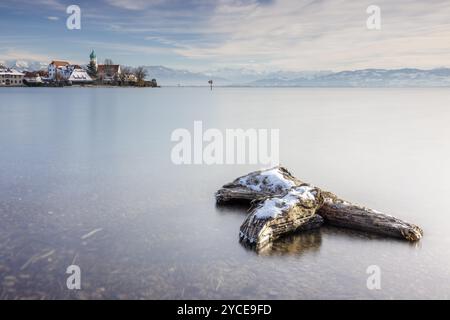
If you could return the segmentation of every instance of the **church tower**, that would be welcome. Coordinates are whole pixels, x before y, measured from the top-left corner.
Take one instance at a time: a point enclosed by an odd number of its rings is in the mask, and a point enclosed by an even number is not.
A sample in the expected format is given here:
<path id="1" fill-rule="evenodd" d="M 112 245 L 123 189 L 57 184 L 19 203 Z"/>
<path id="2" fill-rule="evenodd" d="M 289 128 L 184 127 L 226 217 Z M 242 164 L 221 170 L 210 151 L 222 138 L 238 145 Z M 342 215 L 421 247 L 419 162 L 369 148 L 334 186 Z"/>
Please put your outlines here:
<path id="1" fill-rule="evenodd" d="M 93 49 L 90 55 L 90 64 L 91 66 L 95 66 L 95 70 L 96 72 L 98 68 L 97 59 L 96 55 L 94 50 Z"/>

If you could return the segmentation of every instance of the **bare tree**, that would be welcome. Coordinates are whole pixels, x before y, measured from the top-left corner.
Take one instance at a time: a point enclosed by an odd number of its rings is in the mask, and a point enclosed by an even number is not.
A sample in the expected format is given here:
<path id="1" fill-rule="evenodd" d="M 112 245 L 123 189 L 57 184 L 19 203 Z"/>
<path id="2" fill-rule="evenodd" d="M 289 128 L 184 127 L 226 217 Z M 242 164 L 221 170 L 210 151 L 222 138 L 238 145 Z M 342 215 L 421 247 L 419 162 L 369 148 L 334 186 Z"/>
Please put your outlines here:
<path id="1" fill-rule="evenodd" d="M 134 71 L 134 73 L 136 77 L 138 84 L 140 85 L 144 84 L 145 79 L 147 75 L 147 70 L 142 66 L 138 66 Z"/>
<path id="2" fill-rule="evenodd" d="M 113 59 L 107 58 L 104 61 L 104 73 L 109 77 L 113 77 L 115 72 L 114 73 L 114 68 L 112 67 L 114 64 L 112 60 Z"/>

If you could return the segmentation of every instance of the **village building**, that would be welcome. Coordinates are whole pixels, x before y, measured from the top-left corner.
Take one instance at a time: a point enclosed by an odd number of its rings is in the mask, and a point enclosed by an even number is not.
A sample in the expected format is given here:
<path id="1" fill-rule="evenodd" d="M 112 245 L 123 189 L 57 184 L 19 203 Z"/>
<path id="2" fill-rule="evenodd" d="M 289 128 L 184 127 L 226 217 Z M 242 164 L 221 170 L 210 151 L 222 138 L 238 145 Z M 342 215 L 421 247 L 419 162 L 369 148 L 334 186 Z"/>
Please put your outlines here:
<path id="1" fill-rule="evenodd" d="M 117 81 L 120 79 L 121 71 L 120 65 L 114 64 L 109 65 L 105 64 L 100 64 L 99 66 L 98 64 L 97 74 L 99 79 L 106 83 Z"/>
<path id="2" fill-rule="evenodd" d="M 89 83 L 93 81 L 93 79 L 88 75 L 87 71 L 79 67 L 78 68 L 74 68 L 67 79 L 68 80 L 73 84 L 78 84 Z"/>
<path id="3" fill-rule="evenodd" d="M 58 70 L 69 65 L 69 62 L 65 61 L 54 60 L 49 64 L 48 69 L 48 78 L 54 80 L 57 78 L 58 74 Z"/>
<path id="4" fill-rule="evenodd" d="M 97 64 L 97 58 L 96 54 L 93 49 L 90 56 L 90 65 L 89 63 L 90 68 L 94 68 L 98 79 L 105 83 L 110 83 L 117 82 L 121 80 L 121 74 L 122 74 L 120 65 L 116 64 Z M 132 79 L 129 80 L 132 81 Z"/>
<path id="5" fill-rule="evenodd" d="M 22 86 L 23 84 L 23 80 L 24 74 L 16 70 L 9 68 L 3 67 L 5 66 L 0 65 L 0 86 Z"/>
<path id="6" fill-rule="evenodd" d="M 73 65 L 66 61 L 58 61 L 54 60 L 49 64 L 48 69 L 48 80 L 62 80 L 69 81 L 74 84 L 90 83 L 93 81 L 86 71 L 78 65 Z"/>
<path id="7" fill-rule="evenodd" d="M 28 86 L 40 86 L 44 84 L 43 77 L 47 76 L 47 72 L 43 71 L 33 71 L 31 72 L 25 72 L 23 80 L 23 83 Z"/>
<path id="8" fill-rule="evenodd" d="M 124 81 L 124 82 L 129 83 L 136 83 L 137 81 L 137 77 L 133 74 L 126 74 L 122 77 Z"/>

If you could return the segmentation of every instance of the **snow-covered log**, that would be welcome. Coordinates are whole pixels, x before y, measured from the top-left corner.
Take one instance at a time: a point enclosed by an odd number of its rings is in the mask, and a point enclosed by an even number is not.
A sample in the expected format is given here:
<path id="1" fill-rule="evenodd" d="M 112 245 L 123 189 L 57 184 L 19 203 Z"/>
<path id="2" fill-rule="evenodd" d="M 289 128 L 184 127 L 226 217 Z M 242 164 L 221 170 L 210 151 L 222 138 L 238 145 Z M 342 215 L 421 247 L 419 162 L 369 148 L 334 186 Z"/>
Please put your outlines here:
<path id="1" fill-rule="evenodd" d="M 288 170 L 282 167 L 274 167 L 276 168 L 252 172 L 244 176 L 236 178 L 233 182 L 226 184 L 216 192 L 216 199 L 217 203 L 235 202 L 240 200 L 247 201 L 251 201 L 275 195 L 280 195 L 287 192 L 292 187 L 301 185 L 303 182 L 292 176 Z"/>
<path id="2" fill-rule="evenodd" d="M 353 204 L 338 197 L 330 192 L 322 191 L 321 193 L 324 200 L 323 204 L 317 213 L 322 216 L 327 224 L 343 227 L 404 239 L 411 241 L 416 241 L 421 239 L 423 235 L 422 229 L 415 225 L 401 220 L 392 216 L 367 208 Z M 271 169 L 253 172 L 238 178 L 232 182 L 223 186 L 216 194 L 216 199 L 218 203 L 224 203 L 238 201 L 259 201 L 271 196 L 279 196 L 285 194 L 290 189 L 305 183 L 296 178 L 286 169 L 282 167 L 276 167 Z"/>
<path id="3" fill-rule="evenodd" d="M 259 249 L 281 236 L 294 231 L 300 228 L 314 216 L 316 212 L 323 204 L 323 199 L 319 189 L 306 185 L 303 185 L 290 188 L 287 192 L 282 195 L 268 197 L 258 203 L 245 220 L 240 229 L 240 239 L 254 245 Z"/>

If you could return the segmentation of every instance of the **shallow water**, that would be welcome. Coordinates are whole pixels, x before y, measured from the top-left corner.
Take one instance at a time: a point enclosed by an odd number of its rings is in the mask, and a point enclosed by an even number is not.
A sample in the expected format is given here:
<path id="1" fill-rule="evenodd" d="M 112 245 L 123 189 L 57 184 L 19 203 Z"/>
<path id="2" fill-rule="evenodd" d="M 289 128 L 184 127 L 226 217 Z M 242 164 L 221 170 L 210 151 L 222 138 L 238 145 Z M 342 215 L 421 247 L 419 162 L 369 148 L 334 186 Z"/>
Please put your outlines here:
<path id="1" fill-rule="evenodd" d="M 450 219 L 448 201 L 450 190 L 450 89 L 300 89 L 216 88 L 211 92 L 205 88 L 126 89 L 72 88 L 1 88 L 0 96 L 0 298 L 142 298 L 146 299 L 249 298 L 259 299 L 370 298 L 426 298 L 448 299 L 450 295 Z M 223 184 L 260 166 L 245 165 L 174 165 L 171 161 L 171 132 L 177 128 L 193 129 L 194 120 L 202 120 L 205 128 L 280 128 L 280 162 L 299 178 L 335 192 L 345 198 L 394 215 L 421 226 L 425 232 L 423 240 L 415 244 L 329 227 L 280 239 L 260 255 L 238 243 L 238 231 L 246 213 L 246 206 L 218 207 L 214 201 L 214 192 Z M 72 264 L 80 265 L 82 291 L 67 290 L 65 269 Z M 381 290 L 369 290 L 366 284 L 370 264 L 381 268 Z"/>

